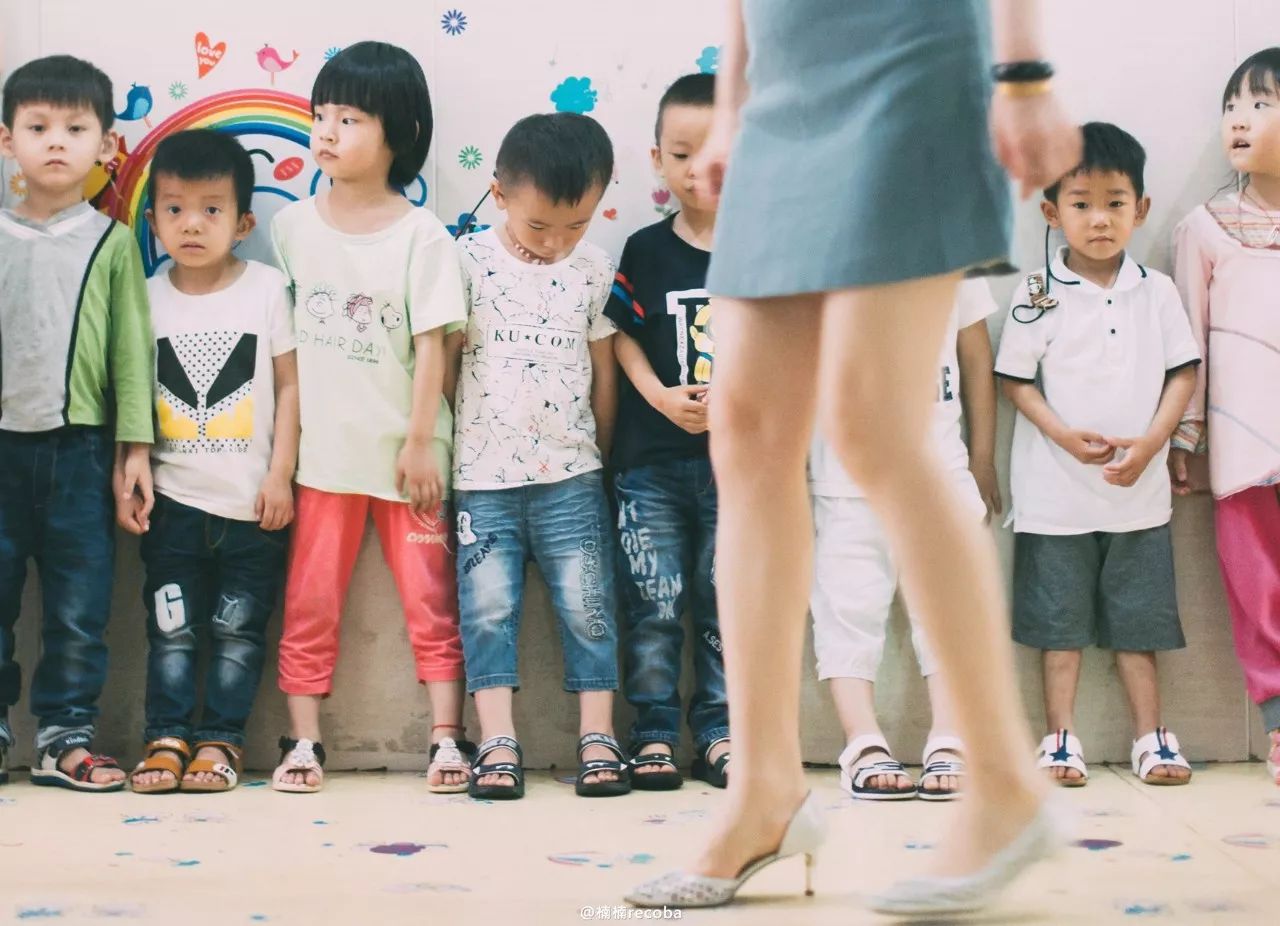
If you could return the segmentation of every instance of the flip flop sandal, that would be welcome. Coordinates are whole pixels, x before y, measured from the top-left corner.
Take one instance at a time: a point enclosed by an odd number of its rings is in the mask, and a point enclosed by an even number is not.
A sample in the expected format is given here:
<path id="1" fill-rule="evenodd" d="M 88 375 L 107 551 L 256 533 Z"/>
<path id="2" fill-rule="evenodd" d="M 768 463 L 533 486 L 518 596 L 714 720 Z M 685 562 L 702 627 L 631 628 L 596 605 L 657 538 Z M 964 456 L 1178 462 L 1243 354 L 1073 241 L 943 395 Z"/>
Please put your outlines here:
<path id="1" fill-rule="evenodd" d="M 640 751 L 632 757 L 629 764 L 632 784 L 634 790 L 663 791 L 679 789 L 683 784 L 683 778 L 672 756 L 662 753 L 643 753 L 643 745 Z M 657 770 L 640 772 L 641 768 Z"/>
<path id="2" fill-rule="evenodd" d="M 913 782 L 909 788 L 883 787 L 874 787 L 867 785 L 870 779 L 881 776 L 905 777 L 910 780 L 903 765 L 893 757 L 883 736 L 875 734 L 866 734 L 851 741 L 842 752 L 837 761 L 841 771 L 841 787 L 856 799 L 874 801 L 894 801 L 915 799 L 919 790 Z M 888 758 L 872 761 L 867 758 L 880 753 Z"/>
<path id="3" fill-rule="evenodd" d="M 1037 768 L 1066 768 L 1075 769 L 1082 776 L 1078 778 L 1054 778 L 1055 783 L 1063 787 L 1084 787 L 1088 781 L 1088 769 L 1084 759 L 1080 740 L 1064 728 L 1044 737 L 1039 746 L 1037 764 Z"/>
<path id="4" fill-rule="evenodd" d="M 468 792 L 472 765 L 476 756 L 477 748 L 475 744 L 464 739 L 459 740 L 449 737 L 443 737 L 440 741 L 430 747 L 427 775 L 429 780 L 435 773 L 459 772 L 467 776 L 467 780 L 454 784 L 441 783 L 433 785 L 428 781 L 427 790 L 434 793 L 459 793 Z"/>
<path id="5" fill-rule="evenodd" d="M 578 752 L 580 764 L 575 785 L 576 795 L 584 797 L 608 797 L 625 795 L 631 792 L 632 784 L 627 757 L 614 737 L 599 733 L 588 733 L 579 739 Z M 617 760 L 584 760 L 582 756 L 586 749 L 594 745 L 603 746 L 615 754 Z M 586 782 L 586 776 L 601 772 L 614 772 L 618 780 Z"/>
<path id="6" fill-rule="evenodd" d="M 91 739 L 87 733 L 77 732 L 59 738 L 39 752 L 36 764 L 29 775 L 32 785 L 60 787 L 81 792 L 103 793 L 123 790 L 127 782 L 125 778 L 109 782 L 94 782 L 91 777 L 94 769 L 122 769 L 117 761 L 109 756 L 91 754 L 82 759 L 69 774 L 58 767 L 59 758 L 69 751 L 80 748 L 90 749 Z"/>
<path id="7" fill-rule="evenodd" d="M 1190 776 L 1179 778 L 1151 775 L 1154 769 L 1161 766 L 1172 766 L 1191 770 L 1190 764 L 1180 752 L 1180 746 L 1176 736 L 1163 727 L 1159 728 L 1135 741 L 1132 748 L 1131 757 L 1132 772 L 1145 784 L 1160 786 L 1180 786 L 1190 783 Z"/>
<path id="8" fill-rule="evenodd" d="M 187 743 L 180 738 L 167 736 L 158 738 L 148 743 L 145 749 L 145 756 L 131 772 L 129 778 L 130 787 L 135 793 L 144 794 L 174 793 L 180 789 L 182 777 L 191 758 L 191 752 Z M 173 776 L 167 780 L 163 778 L 153 784 L 141 785 L 134 780 L 140 773 L 166 772 Z"/>
<path id="9" fill-rule="evenodd" d="M 197 758 L 189 763 L 186 774 L 211 773 L 222 779 L 209 782 L 184 778 L 181 783 L 180 790 L 189 793 L 218 793 L 232 790 L 237 786 L 242 770 L 242 748 L 224 741 L 201 741 L 196 744 L 195 749 L 196 753 L 205 748 L 216 748 L 224 754 L 226 762 Z"/>
<path id="10" fill-rule="evenodd" d="M 494 736 L 483 741 L 478 748 L 467 790 L 469 797 L 490 800 L 513 800 L 523 798 L 525 789 L 525 779 L 522 765 L 523 755 L 520 745 L 514 738 L 507 736 Z M 516 762 L 483 763 L 485 756 L 499 748 L 510 749 L 517 757 Z M 481 778 L 490 775 L 503 775 L 512 778 L 511 783 L 504 783 L 483 785 L 478 782 Z"/>
<path id="11" fill-rule="evenodd" d="M 709 744 L 703 751 L 703 756 L 694 759 L 690 772 L 693 778 L 703 781 L 712 786 L 721 789 L 728 788 L 727 769 L 730 759 L 730 753 L 726 751 L 712 763 L 707 758 L 714 747 L 728 741 L 729 737 L 722 737 Z"/>
<path id="12" fill-rule="evenodd" d="M 277 791 L 287 793 L 315 793 L 323 788 L 325 753 L 322 743 L 304 739 L 297 739 L 281 736 L 278 742 L 281 753 L 281 759 L 272 776 L 272 788 Z M 293 773 L 306 773 L 313 772 L 318 778 L 316 785 L 309 785 L 304 782 L 293 784 L 284 782 L 284 776 Z"/>
<path id="13" fill-rule="evenodd" d="M 940 736 L 926 742 L 922 760 L 923 771 L 917 787 L 917 796 L 922 800 L 939 802 L 955 800 L 960 795 L 960 788 L 942 789 L 936 788 L 930 789 L 923 787 L 926 781 L 938 781 L 943 777 L 962 777 L 965 773 L 965 764 L 958 756 L 962 753 L 963 743 L 959 738 L 948 736 Z M 954 759 L 934 759 L 938 752 L 950 752 L 958 757 Z"/>

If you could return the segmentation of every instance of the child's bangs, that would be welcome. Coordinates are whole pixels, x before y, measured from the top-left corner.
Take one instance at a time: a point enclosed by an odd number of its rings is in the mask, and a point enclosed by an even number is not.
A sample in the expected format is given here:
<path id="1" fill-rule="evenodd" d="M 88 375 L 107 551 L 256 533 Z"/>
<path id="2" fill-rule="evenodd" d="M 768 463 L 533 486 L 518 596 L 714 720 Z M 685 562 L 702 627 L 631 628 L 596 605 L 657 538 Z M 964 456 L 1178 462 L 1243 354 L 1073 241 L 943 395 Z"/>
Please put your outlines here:
<path id="1" fill-rule="evenodd" d="M 101 120 L 100 102 L 87 94 L 83 81 L 76 76 L 60 76 L 46 75 L 38 82 L 14 89 L 13 110 L 20 106 L 45 105 L 65 109 L 78 110 L 82 109 L 91 112 Z"/>
<path id="2" fill-rule="evenodd" d="M 1246 91 L 1255 96 L 1272 97 L 1280 98 L 1280 48 L 1264 50 L 1252 56 L 1240 65 L 1230 78 L 1223 94 L 1223 107 Z"/>
<path id="3" fill-rule="evenodd" d="M 384 115 L 389 92 L 384 75 L 380 75 L 373 69 L 360 67 L 350 62 L 339 62 L 335 61 L 321 70 L 312 89 L 311 100 L 312 109 L 325 104 L 353 107 L 381 119 Z"/>

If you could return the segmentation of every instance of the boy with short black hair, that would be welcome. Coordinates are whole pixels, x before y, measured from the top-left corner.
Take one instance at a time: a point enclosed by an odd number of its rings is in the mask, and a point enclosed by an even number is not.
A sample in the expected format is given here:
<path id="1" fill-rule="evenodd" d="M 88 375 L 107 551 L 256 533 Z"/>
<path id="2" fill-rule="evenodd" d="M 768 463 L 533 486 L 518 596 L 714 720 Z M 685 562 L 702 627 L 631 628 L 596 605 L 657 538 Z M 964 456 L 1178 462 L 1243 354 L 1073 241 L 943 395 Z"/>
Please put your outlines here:
<path id="1" fill-rule="evenodd" d="M 606 314 L 619 328 L 614 348 L 623 372 L 613 462 L 618 506 L 619 556 L 626 620 L 623 650 L 626 697 L 637 713 L 629 744 L 634 788 L 663 791 L 680 787 L 683 781 L 673 755 L 680 738 L 681 704 L 678 688 L 684 638 L 683 614 L 687 605 L 692 610 L 694 687 L 687 713 L 695 750 L 693 775 L 717 787 L 726 787 L 729 756 L 728 706 L 714 582 L 717 493 L 709 457 L 707 411 L 714 348 L 711 327 L 711 299 L 705 287 L 718 201 L 696 193 L 691 165 L 710 129 L 715 77 L 693 73 L 677 79 L 660 98 L 652 156 L 654 167 L 681 206 L 679 212 L 633 234 L 625 244 Z"/>
<path id="2" fill-rule="evenodd" d="M 234 137 L 207 128 L 176 133 L 161 141 L 151 162 L 147 217 L 173 263 L 148 281 L 156 348 L 155 407 L 159 433 L 153 452 L 156 505 L 150 529 L 142 537 L 149 647 L 146 700 L 146 755 L 131 775 L 134 792 L 225 791 L 236 787 L 241 772 L 246 723 L 259 685 L 265 653 L 265 629 L 284 577 L 287 527 L 293 516 L 292 483 L 300 435 L 295 344 L 285 276 L 274 267 L 237 258 L 232 249 L 252 231 L 254 171 L 250 156 Z M 193 726 L 197 687 L 198 629 L 207 625 L 210 647 L 201 720 Z M 136 504 L 121 500 L 118 517 L 125 528 L 138 528 Z"/>
<path id="3" fill-rule="evenodd" d="M 1170 534 L 1171 488 L 1166 463 L 1170 439 L 1191 396 L 1200 355 L 1175 286 L 1166 275 L 1137 264 L 1125 251 L 1134 229 L 1145 221 L 1151 204 L 1143 185 L 1145 153 L 1135 138 L 1112 124 L 1090 123 L 1084 126 L 1084 159 L 1076 169 L 1045 190 L 1042 210 L 1050 226 L 1062 229 L 1067 241 L 1050 266 L 1030 276 L 1015 292 L 994 368 L 1018 414 L 1011 457 L 1012 521 L 1016 533 L 1013 636 L 1017 642 L 1042 650 L 1048 734 L 1041 743 L 1039 763 L 1063 786 L 1082 786 L 1089 777 L 1079 740 L 1070 733 L 1083 647 L 1096 644 L 1116 651 L 1116 666 L 1128 697 L 1136 734 L 1131 756 L 1134 775 L 1148 784 L 1185 784 L 1192 774 L 1175 736 L 1161 726 L 1155 652 L 1185 646 L 1177 608 Z"/>
<path id="4" fill-rule="evenodd" d="M 14 632 L 29 557 L 37 561 L 42 587 L 42 655 L 31 685 L 31 704 L 38 721 L 32 782 L 88 792 L 123 788 L 124 774 L 113 758 L 91 754 L 94 724 L 108 660 L 105 641 L 113 578 L 112 443 L 120 448 L 123 493 L 140 493 L 139 517 L 144 524 L 152 502 L 147 458 L 153 434 L 150 403 L 151 345 L 145 284 L 140 258 L 128 228 L 94 211 L 81 192 L 94 163 L 115 151 L 111 80 L 91 63 L 61 54 L 32 61 L 14 71 L 4 85 L 0 150 L 18 163 L 26 182 L 26 200 L 0 214 L 0 531 L 0 776 L 12 738 L 6 714 L 20 696 L 20 670 L 14 659 Z"/>
<path id="5" fill-rule="evenodd" d="M 483 736 L 469 788 L 473 797 L 507 799 L 523 797 L 524 779 L 512 715 L 513 692 L 518 688 L 516 645 L 527 559 L 536 560 L 548 585 L 561 628 L 565 665 L 564 689 L 579 694 L 580 716 L 578 795 L 613 796 L 631 790 L 625 756 L 612 734 L 612 693 L 617 686 L 613 539 L 602 474 L 615 412 L 614 326 L 603 313 L 615 272 L 611 259 L 597 247 L 581 240 L 612 177 L 613 149 L 605 131 L 587 115 L 557 113 L 525 117 L 507 133 L 498 153 L 492 191 L 507 220 L 501 226 L 461 239 L 460 250 L 469 313 L 458 381 L 453 471 L 457 517 L 457 568 L 462 639 L 469 691 L 475 695 Z"/>

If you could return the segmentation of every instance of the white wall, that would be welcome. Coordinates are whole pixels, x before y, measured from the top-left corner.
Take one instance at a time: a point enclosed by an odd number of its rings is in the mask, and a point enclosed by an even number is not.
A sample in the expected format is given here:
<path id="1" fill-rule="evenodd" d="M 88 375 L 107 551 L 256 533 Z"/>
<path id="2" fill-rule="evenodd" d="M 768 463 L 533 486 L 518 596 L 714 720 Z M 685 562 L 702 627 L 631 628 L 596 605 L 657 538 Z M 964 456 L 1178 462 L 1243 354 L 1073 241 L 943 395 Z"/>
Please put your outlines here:
<path id="1" fill-rule="evenodd" d="M 275 78 L 275 89 L 306 97 L 325 50 L 369 37 L 395 41 L 419 55 L 431 85 L 437 122 L 432 157 L 425 171 L 432 206 L 447 223 L 471 208 L 484 188 L 502 133 L 520 115 L 552 109 L 549 95 L 566 77 L 588 77 L 598 94 L 593 111 L 615 141 L 619 171 L 588 236 L 617 255 L 627 233 L 657 218 L 647 153 L 657 97 L 673 77 L 697 69 L 704 47 L 717 45 L 720 0 L 596 0 L 466 0 L 254 3 L 236 0 L 202 8 L 144 0 L 103 8 L 77 0 L 0 0 L 0 69 L 40 54 L 69 51 L 99 63 L 114 79 L 119 109 L 132 82 L 151 87 L 154 126 L 204 95 L 270 85 L 253 54 L 267 42 L 299 61 Z M 1131 247 L 1138 260 L 1167 270 L 1170 232 L 1179 217 L 1231 178 L 1217 143 L 1218 97 L 1234 62 L 1261 46 L 1280 43 L 1280 0 L 1077 0 L 1046 4 L 1050 46 L 1065 98 L 1078 118 L 1116 121 L 1148 146 L 1153 216 Z M 335 697 L 326 704 L 326 741 L 338 764 L 415 766 L 427 740 L 426 698 L 416 688 L 394 592 L 374 541 L 366 539 L 350 596 Z M 1163 661 L 1166 719 L 1194 758 L 1239 759 L 1258 751 L 1261 737 L 1232 656 L 1228 619 L 1216 570 L 1209 500 L 1199 497 L 1177 503 L 1174 523 L 1179 591 L 1189 648 Z M 544 589 L 536 582 L 527 607 L 521 667 L 526 683 L 517 714 L 531 764 L 570 763 L 576 726 L 572 700 L 558 690 L 559 656 Z M 137 544 L 124 538 L 120 548 L 109 683 L 103 700 L 101 746 L 132 757 L 140 734 L 144 642 Z M 1129 734 L 1123 697 L 1108 659 L 1090 652 L 1080 696 L 1079 723 L 1091 759 L 1127 759 Z M 898 614 L 881 678 L 880 699 L 889 736 L 914 760 L 928 724 L 923 696 Z M 805 689 L 805 758 L 831 762 L 841 745 L 826 693 L 813 681 Z M 284 730 L 283 704 L 269 667 L 252 725 L 251 763 L 272 764 L 274 736 Z M 1019 206 L 1016 255 L 1028 269 L 1042 261 L 1043 226 L 1034 200 Z M 27 589 L 18 650 L 28 671 L 36 659 L 38 602 L 34 587 Z M 228 45 L 224 58 L 206 77 L 197 77 L 193 38 L 200 31 Z M 1038 673 L 1032 653 L 1019 654 L 1029 710 L 1039 724 Z M 468 27 L 455 37 L 441 30 L 441 17 L 453 8 L 465 13 Z M 15 759 L 26 762 L 31 723 L 21 706 L 13 716 L 23 742 Z M 131 151 L 149 132 L 140 121 L 120 124 Z M 457 159 L 466 145 L 481 150 L 480 167 L 467 171 Z M 996 531 L 1006 572 L 1011 564 L 1011 535 Z M 309 167 L 296 180 L 274 184 L 304 196 Z M 265 194 L 255 206 L 265 219 L 282 200 Z M 1006 456 L 1012 415 L 1003 407 L 1000 443 Z M 187 99 L 172 101 L 166 89 L 177 80 L 188 86 Z M 289 144 L 271 140 L 263 145 L 282 158 Z M 994 284 L 1002 301 L 1012 287 L 1011 279 Z M 249 253 L 266 254 L 258 238 Z M 494 220 L 487 205 L 480 220 Z"/>

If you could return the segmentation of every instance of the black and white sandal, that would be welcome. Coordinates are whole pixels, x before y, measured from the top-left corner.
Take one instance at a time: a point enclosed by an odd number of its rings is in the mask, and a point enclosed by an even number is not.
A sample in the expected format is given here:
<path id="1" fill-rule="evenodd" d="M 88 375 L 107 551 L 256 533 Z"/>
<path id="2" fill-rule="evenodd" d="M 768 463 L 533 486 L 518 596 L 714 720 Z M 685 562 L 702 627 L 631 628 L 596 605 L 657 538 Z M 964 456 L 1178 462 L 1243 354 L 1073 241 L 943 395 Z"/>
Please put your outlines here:
<path id="1" fill-rule="evenodd" d="M 578 753 L 580 764 L 575 787 L 576 795 L 584 797 L 608 797 L 628 794 L 632 789 L 629 763 L 626 755 L 614 737 L 599 733 L 589 733 L 580 738 L 578 746 Z M 594 745 L 603 746 L 615 754 L 617 760 L 583 760 L 582 756 L 586 749 Z M 614 772 L 618 780 L 586 782 L 585 777 L 601 772 Z"/>
<path id="2" fill-rule="evenodd" d="M 30 774 L 30 782 L 34 785 L 59 787 L 82 792 L 104 793 L 124 790 L 128 778 L 107 782 L 96 782 L 91 779 L 94 769 L 123 769 L 113 757 L 92 754 L 90 735 L 82 732 L 74 732 L 62 736 L 39 751 L 36 763 Z M 64 753 L 83 748 L 91 753 L 83 758 L 69 774 L 59 767 L 59 762 Z"/>
<path id="3" fill-rule="evenodd" d="M 499 735 L 488 738 L 481 743 L 476 753 L 467 792 L 471 798 L 491 800 L 511 800 L 523 798 L 525 790 L 522 750 L 518 741 L 511 737 Z M 504 762 L 484 764 L 483 760 L 489 753 L 500 748 L 510 749 L 517 757 L 516 763 Z M 484 785 L 478 784 L 481 778 L 490 775 L 503 775 L 511 778 L 511 783 L 504 783 Z"/>
<path id="4" fill-rule="evenodd" d="M 650 743 L 642 747 L 634 753 L 630 761 L 632 786 L 634 790 L 665 791 L 680 789 L 684 780 L 673 757 L 664 753 L 644 752 L 644 748 L 660 744 Z M 641 773 L 640 769 L 653 769 Z"/>
<path id="5" fill-rule="evenodd" d="M 960 788 L 947 789 L 923 787 L 927 781 L 939 782 L 943 777 L 952 777 L 961 778 L 965 773 L 965 766 L 961 757 L 964 743 L 958 738 L 951 736 L 939 736 L 929 740 L 925 746 L 922 761 L 923 771 L 917 787 L 917 796 L 922 800 L 939 802 L 955 800 L 960 794 Z M 949 753 L 957 757 L 953 759 L 943 759 L 935 758 L 938 753 Z"/>
<path id="6" fill-rule="evenodd" d="M 428 780 L 434 772 L 443 775 L 450 772 L 455 772 L 465 774 L 469 779 L 453 784 L 440 783 L 433 785 L 428 781 L 427 790 L 434 793 L 458 793 L 467 792 L 469 788 L 469 780 L 477 753 L 477 746 L 468 740 L 443 737 L 439 742 L 431 745 L 429 753 Z"/>
<path id="7" fill-rule="evenodd" d="M 919 790 L 914 783 L 908 788 L 875 788 L 866 784 L 870 779 L 880 776 L 910 777 L 901 763 L 893 758 L 885 738 L 876 734 L 867 734 L 856 738 L 848 744 L 837 760 L 841 771 L 841 787 L 858 800 L 889 801 L 915 799 Z M 878 754 L 886 757 L 880 760 L 870 760 Z"/>
<path id="8" fill-rule="evenodd" d="M 721 789 L 728 788 L 727 769 L 730 759 L 730 752 L 726 751 L 712 763 L 707 758 L 716 746 L 729 740 L 729 737 L 722 737 L 710 743 L 704 750 L 701 757 L 695 759 L 691 768 L 691 773 L 694 778 L 703 781 L 712 786 Z"/>

